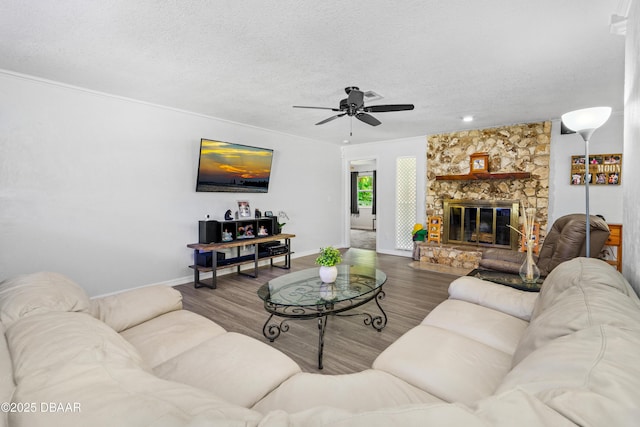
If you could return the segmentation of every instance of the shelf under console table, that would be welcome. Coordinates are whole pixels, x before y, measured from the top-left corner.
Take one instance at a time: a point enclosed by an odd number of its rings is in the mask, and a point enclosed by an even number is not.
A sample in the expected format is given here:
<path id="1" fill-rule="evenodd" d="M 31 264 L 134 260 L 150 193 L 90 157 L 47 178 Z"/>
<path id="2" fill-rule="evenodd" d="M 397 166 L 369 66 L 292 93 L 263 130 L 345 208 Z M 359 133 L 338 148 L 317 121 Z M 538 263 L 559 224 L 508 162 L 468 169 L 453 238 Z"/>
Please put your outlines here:
<path id="1" fill-rule="evenodd" d="M 270 260 L 270 266 L 286 269 L 289 269 L 291 264 L 291 247 L 290 240 L 296 236 L 293 234 L 279 234 L 270 236 L 240 239 L 228 242 L 214 243 L 196 243 L 188 244 L 187 247 L 194 250 L 194 264 L 189 266 L 194 270 L 194 288 L 207 287 L 213 289 L 217 288 L 217 269 L 236 267 L 238 274 L 247 275 L 254 278 L 258 276 L 258 263 L 262 260 Z M 286 251 L 277 253 L 261 252 L 258 244 L 265 243 L 275 242 L 285 240 Z M 225 259 L 223 263 L 219 263 L 217 253 L 223 250 L 237 248 L 236 257 Z M 199 264 L 197 260 L 202 253 L 211 253 L 211 266 Z M 200 272 L 212 272 L 212 276 L 211 285 L 200 280 Z M 254 245 L 254 254 L 241 256 L 239 248 Z M 254 264 L 253 274 L 248 273 L 241 271 L 240 267 L 246 264 Z M 281 265 L 273 264 L 273 258 L 284 257 L 284 263 Z"/>

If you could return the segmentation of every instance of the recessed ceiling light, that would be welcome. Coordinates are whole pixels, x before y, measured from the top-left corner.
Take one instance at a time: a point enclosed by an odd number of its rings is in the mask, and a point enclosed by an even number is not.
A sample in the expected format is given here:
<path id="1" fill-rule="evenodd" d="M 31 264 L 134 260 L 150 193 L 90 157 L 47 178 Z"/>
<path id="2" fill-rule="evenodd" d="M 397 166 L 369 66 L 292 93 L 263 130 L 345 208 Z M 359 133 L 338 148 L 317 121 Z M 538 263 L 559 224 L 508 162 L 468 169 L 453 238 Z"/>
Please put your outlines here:
<path id="1" fill-rule="evenodd" d="M 342 141 L 344 143 L 342 144 L 347 144 L 351 142 L 347 139 L 346 139 Z"/>
<path id="2" fill-rule="evenodd" d="M 468 116 L 463 116 L 462 119 L 464 122 L 470 122 L 474 120 L 474 117 L 470 115 L 466 115 Z"/>

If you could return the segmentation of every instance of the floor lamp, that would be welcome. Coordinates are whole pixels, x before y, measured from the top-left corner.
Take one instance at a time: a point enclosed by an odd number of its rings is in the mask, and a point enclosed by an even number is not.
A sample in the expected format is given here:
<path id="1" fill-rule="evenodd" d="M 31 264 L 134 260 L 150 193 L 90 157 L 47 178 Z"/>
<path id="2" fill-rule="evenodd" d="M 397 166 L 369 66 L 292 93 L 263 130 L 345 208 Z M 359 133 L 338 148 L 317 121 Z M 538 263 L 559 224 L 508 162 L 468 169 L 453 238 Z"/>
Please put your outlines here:
<path id="1" fill-rule="evenodd" d="M 586 205 L 586 257 L 590 257 L 590 224 L 589 201 L 589 184 L 591 179 L 589 157 L 589 141 L 594 131 L 603 125 L 610 117 L 611 111 L 611 107 L 594 107 L 569 112 L 562 115 L 562 122 L 568 128 L 581 135 L 585 143 L 585 176 L 584 181 L 585 185 Z"/>

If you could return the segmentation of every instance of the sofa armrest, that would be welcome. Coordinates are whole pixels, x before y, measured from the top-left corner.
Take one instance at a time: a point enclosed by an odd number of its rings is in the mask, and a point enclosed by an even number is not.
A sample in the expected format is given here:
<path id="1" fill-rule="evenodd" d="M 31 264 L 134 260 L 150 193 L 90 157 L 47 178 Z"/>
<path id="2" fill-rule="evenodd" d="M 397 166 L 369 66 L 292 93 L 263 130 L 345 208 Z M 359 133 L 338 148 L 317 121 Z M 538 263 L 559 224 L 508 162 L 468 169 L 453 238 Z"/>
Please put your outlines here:
<path id="1" fill-rule="evenodd" d="M 450 298 L 466 301 L 499 311 L 508 314 L 526 321 L 530 320 L 538 293 L 522 291 L 495 283 L 468 276 L 463 276 L 453 281 L 449 287 L 449 292 Z"/>
<path id="2" fill-rule="evenodd" d="M 173 288 L 165 285 L 157 285 L 135 289 L 112 295 L 91 299 L 91 315 L 104 322 L 118 332 L 122 331 L 169 312 L 182 309 L 182 294 Z"/>

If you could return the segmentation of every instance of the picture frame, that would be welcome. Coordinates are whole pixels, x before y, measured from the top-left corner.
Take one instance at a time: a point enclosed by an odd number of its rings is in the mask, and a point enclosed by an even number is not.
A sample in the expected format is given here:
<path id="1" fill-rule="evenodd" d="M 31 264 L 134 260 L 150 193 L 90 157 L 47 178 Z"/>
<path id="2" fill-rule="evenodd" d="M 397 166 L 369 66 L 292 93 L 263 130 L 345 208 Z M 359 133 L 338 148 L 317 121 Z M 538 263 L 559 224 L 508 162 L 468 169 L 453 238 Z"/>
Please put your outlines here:
<path id="1" fill-rule="evenodd" d="M 584 185 L 588 177 L 590 185 L 620 185 L 622 174 L 622 153 L 616 153 L 614 154 L 594 154 L 589 156 L 588 175 L 586 172 L 584 155 L 577 155 L 571 156 L 570 185 Z"/>
<path id="2" fill-rule="evenodd" d="M 239 200 L 237 201 L 238 207 L 238 217 L 241 218 L 251 218 L 251 211 L 249 201 L 243 200 Z"/>
<path id="3" fill-rule="evenodd" d="M 480 153 L 475 153 L 470 155 L 470 174 L 477 173 L 488 173 L 489 162 L 489 158 L 488 153 L 484 152 Z"/>

